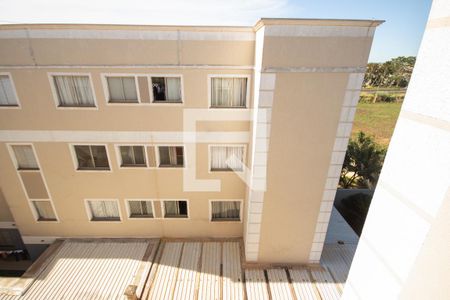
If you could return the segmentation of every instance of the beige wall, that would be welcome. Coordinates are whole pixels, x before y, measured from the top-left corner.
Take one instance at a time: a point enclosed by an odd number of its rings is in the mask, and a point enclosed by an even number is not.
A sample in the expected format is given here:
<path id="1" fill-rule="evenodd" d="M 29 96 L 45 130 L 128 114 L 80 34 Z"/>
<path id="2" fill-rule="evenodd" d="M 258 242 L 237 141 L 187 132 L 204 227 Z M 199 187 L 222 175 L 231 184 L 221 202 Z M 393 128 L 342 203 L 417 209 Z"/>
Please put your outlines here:
<path id="1" fill-rule="evenodd" d="M 373 37 L 278 37 L 265 37 L 264 46 L 263 66 L 268 67 L 325 67 L 329 68 L 334 67 L 360 67 L 366 65 Z"/>
<path id="2" fill-rule="evenodd" d="M 3 194 L 2 190 L 0 188 L 0 222 L 14 222 L 13 216 L 11 212 Z"/>
<path id="3" fill-rule="evenodd" d="M 4 189 L 5 197 L 23 235 L 78 236 L 134 236 L 201 237 L 236 237 L 242 235 L 242 222 L 209 222 L 209 199 L 245 199 L 245 185 L 234 173 L 208 173 L 208 144 L 198 144 L 197 157 L 197 177 L 203 179 L 220 178 L 222 182 L 221 192 L 183 192 L 183 169 L 119 169 L 113 144 L 108 144 L 108 151 L 112 172 L 102 172 L 76 171 L 72 155 L 68 143 L 52 143 L 34 143 L 37 156 L 60 222 L 55 223 L 35 221 L 13 164 L 7 152 L 6 145 L 1 143 L 0 158 L 4 170 L 0 176 L 0 184 Z M 158 220 L 130 220 L 126 214 L 125 199 L 160 199 L 189 200 L 189 219 L 183 220 L 164 219 Z M 84 199 L 118 199 L 120 203 L 122 223 L 89 222 Z"/>
<path id="4" fill-rule="evenodd" d="M 261 230 L 261 237 L 260 260 L 264 261 L 293 262 L 306 262 L 308 259 L 327 173 L 332 150 L 348 75 L 323 73 L 310 74 L 294 73 L 277 74 L 275 95 L 272 113 L 272 124 L 267 171 L 267 190 L 265 196 Z M 323 82 L 327 85 L 327 89 L 323 89 Z"/>
<path id="5" fill-rule="evenodd" d="M 183 108 L 209 108 L 208 87 L 208 75 L 219 74 L 236 74 L 249 76 L 250 99 L 252 95 L 251 91 L 252 83 L 251 72 L 246 70 L 194 69 L 184 70 L 162 69 L 86 69 L 68 68 L 56 69 L 29 69 L 25 70 L 3 69 L 11 73 L 22 109 L 0 109 L 0 129 L 66 130 L 131 131 L 183 131 Z M 160 74 L 175 74 L 182 75 L 184 104 L 165 104 L 131 105 L 107 104 L 103 83 L 101 77 L 102 73 L 155 75 Z M 52 92 L 48 73 L 77 73 L 90 74 L 92 79 L 94 91 L 98 109 L 85 108 L 73 109 L 58 109 Z M 248 130 L 248 124 L 244 125 L 240 130 Z M 251 100 L 248 100 L 249 106 L 251 107 Z"/>

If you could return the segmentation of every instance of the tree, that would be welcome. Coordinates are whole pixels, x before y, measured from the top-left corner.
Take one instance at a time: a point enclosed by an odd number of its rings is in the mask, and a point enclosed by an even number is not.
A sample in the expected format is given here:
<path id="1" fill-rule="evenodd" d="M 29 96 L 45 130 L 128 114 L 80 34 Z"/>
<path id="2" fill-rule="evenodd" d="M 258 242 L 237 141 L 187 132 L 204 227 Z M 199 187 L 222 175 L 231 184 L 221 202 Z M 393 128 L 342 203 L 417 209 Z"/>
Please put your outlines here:
<path id="1" fill-rule="evenodd" d="M 382 63 L 370 63 L 368 64 L 364 80 L 364 87 L 390 87 L 405 88 L 408 86 L 415 63 L 416 58 L 411 56 L 407 57 L 399 56 L 401 57 L 394 58 L 389 61 Z"/>
<path id="2" fill-rule="evenodd" d="M 366 188 L 373 189 L 376 185 L 383 163 L 386 151 L 386 150 L 373 141 L 372 137 L 368 136 L 363 132 L 359 132 L 356 138 L 350 140 L 341 173 L 340 180 L 340 186 L 344 188 L 350 188 L 356 186 L 362 188 Z"/>

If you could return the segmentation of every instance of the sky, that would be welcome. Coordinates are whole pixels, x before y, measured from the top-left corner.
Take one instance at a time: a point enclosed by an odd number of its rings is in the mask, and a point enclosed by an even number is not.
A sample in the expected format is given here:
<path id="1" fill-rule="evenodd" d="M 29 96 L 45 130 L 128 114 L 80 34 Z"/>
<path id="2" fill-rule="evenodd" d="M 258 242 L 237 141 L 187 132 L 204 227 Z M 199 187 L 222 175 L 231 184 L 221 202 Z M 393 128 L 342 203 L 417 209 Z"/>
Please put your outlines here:
<path id="1" fill-rule="evenodd" d="M 374 19 L 387 21 L 376 30 L 369 62 L 382 62 L 398 56 L 413 56 L 417 54 L 431 5 L 431 0 L 276 0 L 119 0 L 0 0 L 0 24 L 33 23 L 87 23 L 110 24 L 191 25 L 233 25 L 252 26 L 262 17 L 360 19 Z"/>

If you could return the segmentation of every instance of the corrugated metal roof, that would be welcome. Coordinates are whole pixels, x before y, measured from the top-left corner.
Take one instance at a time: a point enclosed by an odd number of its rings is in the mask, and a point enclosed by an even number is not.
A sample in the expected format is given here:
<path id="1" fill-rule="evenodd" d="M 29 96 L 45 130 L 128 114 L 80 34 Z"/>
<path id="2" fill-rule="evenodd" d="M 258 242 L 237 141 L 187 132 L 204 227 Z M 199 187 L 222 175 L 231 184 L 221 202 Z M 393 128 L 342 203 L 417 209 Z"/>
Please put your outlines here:
<path id="1" fill-rule="evenodd" d="M 102 239 L 88 241 L 66 240 L 54 255 L 47 266 L 38 276 L 27 291 L 21 296 L 0 295 L 0 300 L 51 299 L 125 299 L 124 293 L 128 285 L 132 284 L 143 257 L 148 247 L 154 245 L 147 240 L 140 240 L 123 242 L 111 240 L 102 241 Z"/>
<path id="2" fill-rule="evenodd" d="M 127 287 L 136 287 L 138 300 L 142 293 L 142 299 L 270 299 L 336 299 L 340 298 L 356 245 L 325 244 L 322 262 L 324 267 L 300 266 L 275 267 L 270 265 L 242 265 L 241 259 L 242 253 L 240 240 L 193 241 L 167 240 L 161 241 L 140 239 L 118 241 L 113 239 L 108 240 L 96 239 L 87 241 L 67 240 L 49 257 L 49 263 L 34 281 L 29 289 L 21 296 L 12 296 L 0 295 L 0 300 L 47 299 L 125 299 L 124 293 Z"/>

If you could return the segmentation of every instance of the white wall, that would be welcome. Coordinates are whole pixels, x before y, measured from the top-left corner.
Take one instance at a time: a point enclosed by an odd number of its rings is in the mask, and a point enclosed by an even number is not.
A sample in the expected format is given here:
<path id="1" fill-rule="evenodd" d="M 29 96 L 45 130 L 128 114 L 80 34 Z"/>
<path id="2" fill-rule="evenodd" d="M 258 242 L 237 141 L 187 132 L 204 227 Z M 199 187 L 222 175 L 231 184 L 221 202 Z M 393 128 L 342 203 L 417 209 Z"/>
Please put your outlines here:
<path id="1" fill-rule="evenodd" d="M 343 299 L 444 299 L 450 295 L 450 133 L 450 0 L 435 0 L 433 4 L 413 75 L 394 133 L 380 178 L 344 291 Z"/>

